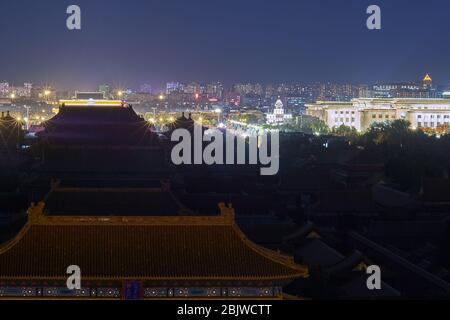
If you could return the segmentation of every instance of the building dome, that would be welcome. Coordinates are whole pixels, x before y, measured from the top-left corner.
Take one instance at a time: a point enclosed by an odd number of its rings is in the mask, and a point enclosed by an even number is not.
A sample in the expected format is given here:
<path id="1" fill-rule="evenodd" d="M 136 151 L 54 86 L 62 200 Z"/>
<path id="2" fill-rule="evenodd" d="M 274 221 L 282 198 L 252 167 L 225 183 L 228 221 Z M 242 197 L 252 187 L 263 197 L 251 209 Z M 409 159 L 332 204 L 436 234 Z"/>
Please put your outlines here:
<path id="1" fill-rule="evenodd" d="M 283 101 L 282 103 L 281 99 L 278 99 L 275 104 L 275 108 L 278 109 L 282 109 L 284 106 Z"/>

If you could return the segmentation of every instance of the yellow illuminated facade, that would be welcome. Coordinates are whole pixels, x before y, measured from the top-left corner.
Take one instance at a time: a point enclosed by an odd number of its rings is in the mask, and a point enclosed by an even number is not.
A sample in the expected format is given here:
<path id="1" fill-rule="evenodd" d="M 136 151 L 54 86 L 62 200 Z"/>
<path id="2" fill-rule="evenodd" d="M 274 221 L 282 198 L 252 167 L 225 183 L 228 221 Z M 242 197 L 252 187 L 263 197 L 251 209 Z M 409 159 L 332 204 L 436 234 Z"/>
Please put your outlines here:
<path id="1" fill-rule="evenodd" d="M 426 74 L 426 75 L 423 80 L 423 82 L 432 82 L 432 79 L 429 74 Z"/>
<path id="2" fill-rule="evenodd" d="M 60 100 L 59 103 L 62 106 L 70 106 L 74 107 L 79 106 L 84 106 L 115 107 L 119 107 L 124 105 L 123 101 L 121 100 L 97 100 L 90 99 L 86 100 Z"/>
<path id="3" fill-rule="evenodd" d="M 450 125 L 450 99 L 382 99 L 361 98 L 346 102 L 333 102 L 319 101 L 314 104 L 306 104 L 306 115 L 317 117 L 322 120 L 327 124 L 329 128 L 334 128 L 343 125 L 357 129 L 359 131 L 365 131 L 374 123 L 385 122 L 397 120 L 405 120 L 410 122 L 413 128 L 435 128 L 446 125 Z"/>

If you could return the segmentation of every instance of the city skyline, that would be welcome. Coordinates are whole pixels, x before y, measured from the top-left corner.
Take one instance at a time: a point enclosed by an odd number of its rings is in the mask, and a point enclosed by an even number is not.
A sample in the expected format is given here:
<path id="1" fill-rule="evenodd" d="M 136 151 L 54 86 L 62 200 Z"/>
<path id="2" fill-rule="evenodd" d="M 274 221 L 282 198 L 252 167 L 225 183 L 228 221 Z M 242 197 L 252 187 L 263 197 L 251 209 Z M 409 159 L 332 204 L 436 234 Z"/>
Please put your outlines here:
<path id="1" fill-rule="evenodd" d="M 10 89 L 20 88 L 24 88 L 28 86 L 43 88 L 50 88 L 59 91 L 66 91 L 81 92 L 85 91 L 94 92 L 98 91 L 103 86 L 108 86 L 110 90 L 128 90 L 137 93 L 147 93 L 158 94 L 167 92 L 169 86 L 177 85 L 169 90 L 176 91 L 181 88 L 185 91 L 186 87 L 195 84 L 204 89 L 209 85 L 218 84 L 222 85 L 224 90 L 228 90 L 232 91 L 236 86 L 245 86 L 247 85 L 267 87 L 276 86 L 305 86 L 326 85 L 349 86 L 374 86 L 382 84 L 388 85 L 403 84 L 417 85 L 422 83 L 424 77 L 431 74 L 427 72 L 414 76 L 414 79 L 405 79 L 401 81 L 377 81 L 369 83 L 343 82 L 330 81 L 322 80 L 324 81 L 304 82 L 286 81 L 272 82 L 250 81 L 238 81 L 227 84 L 219 80 L 209 82 L 197 81 L 199 80 L 178 81 L 174 80 L 166 82 L 160 82 L 156 85 L 152 85 L 147 82 L 138 83 L 132 86 L 124 86 L 110 81 L 94 84 L 90 86 L 85 86 L 66 88 L 59 87 L 57 83 L 44 83 L 40 81 L 35 82 L 28 80 L 20 80 L 13 82 L 7 79 L 0 79 L 0 92 L 1 90 L 1 85 L 7 85 Z M 450 83 L 439 83 L 435 81 L 434 75 L 432 75 L 434 86 L 450 87 Z"/>

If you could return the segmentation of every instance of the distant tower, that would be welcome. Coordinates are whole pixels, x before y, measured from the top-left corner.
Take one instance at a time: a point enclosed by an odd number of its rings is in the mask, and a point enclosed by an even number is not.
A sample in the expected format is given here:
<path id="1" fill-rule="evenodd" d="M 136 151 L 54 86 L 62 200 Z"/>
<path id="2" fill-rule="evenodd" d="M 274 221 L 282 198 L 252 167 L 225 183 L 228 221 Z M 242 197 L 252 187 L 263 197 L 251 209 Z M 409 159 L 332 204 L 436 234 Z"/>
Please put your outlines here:
<path id="1" fill-rule="evenodd" d="M 427 89 L 431 89 L 432 85 L 432 79 L 428 73 L 427 73 L 424 78 L 422 83 L 424 88 Z"/>

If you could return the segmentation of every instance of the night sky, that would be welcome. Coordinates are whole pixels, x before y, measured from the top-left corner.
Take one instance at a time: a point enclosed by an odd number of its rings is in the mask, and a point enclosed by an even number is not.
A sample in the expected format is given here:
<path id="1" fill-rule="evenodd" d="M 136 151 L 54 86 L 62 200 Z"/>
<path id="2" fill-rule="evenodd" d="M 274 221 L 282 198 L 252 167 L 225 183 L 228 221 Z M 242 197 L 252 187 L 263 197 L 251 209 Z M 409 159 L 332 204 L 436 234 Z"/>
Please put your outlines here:
<path id="1" fill-rule="evenodd" d="M 123 87 L 133 87 L 147 82 L 158 88 L 168 81 L 221 81 L 227 84 L 238 82 L 297 82 L 304 83 L 332 81 L 344 83 L 373 83 L 377 81 L 416 81 L 428 71 L 437 83 L 450 84 L 450 0 L 409 1 L 405 0 L 225 0 L 40 0 L 0 0 L 0 80 L 6 80 L 18 85 L 26 81 L 51 84 L 60 89 L 92 89 L 104 82 Z M 82 31 L 69 31 L 66 27 L 66 7 L 72 4 L 80 5 L 82 12 Z M 371 31 L 366 28 L 366 8 L 371 4 L 378 4 L 382 10 L 382 31 Z"/>

